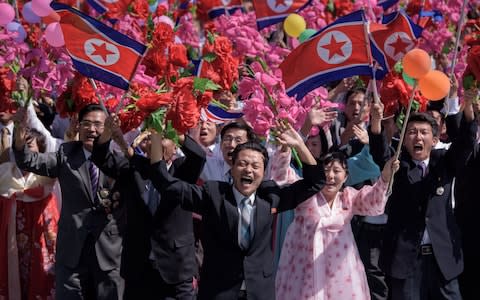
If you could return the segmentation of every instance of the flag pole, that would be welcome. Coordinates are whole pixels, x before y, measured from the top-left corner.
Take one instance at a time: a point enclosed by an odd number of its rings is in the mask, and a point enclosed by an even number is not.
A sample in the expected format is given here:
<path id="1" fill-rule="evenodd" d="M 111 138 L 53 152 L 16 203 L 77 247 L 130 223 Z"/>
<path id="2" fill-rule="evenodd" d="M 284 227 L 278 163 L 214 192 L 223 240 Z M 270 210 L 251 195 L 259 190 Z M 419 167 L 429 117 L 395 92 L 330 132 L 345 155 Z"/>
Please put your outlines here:
<path id="1" fill-rule="evenodd" d="M 88 79 L 94 90 L 99 102 L 99 104 L 108 116 L 109 113 L 104 104 L 104 102 L 99 93 L 98 90 L 95 80 L 93 78 L 89 77 Z"/>
<path id="2" fill-rule="evenodd" d="M 461 14 L 457 27 L 456 38 L 454 50 L 454 53 L 451 65 L 450 76 L 449 75 L 450 80 L 452 80 L 454 76 L 454 69 L 456 65 L 457 58 L 459 47 L 460 38 L 462 31 L 466 11 L 465 9 L 467 0 L 463 0 L 463 3 L 461 9 Z"/>
<path id="3" fill-rule="evenodd" d="M 369 21 L 365 19 L 365 15 L 366 14 L 362 13 L 362 16 L 364 24 L 363 24 L 365 39 L 365 46 L 366 48 L 369 61 L 370 67 L 372 71 L 372 89 L 374 96 L 374 102 L 376 105 L 379 101 L 379 98 L 376 83 L 375 70 L 375 66 L 373 61 L 373 57 L 371 51 L 370 42 L 370 38 Z"/>
<path id="4" fill-rule="evenodd" d="M 394 160 L 392 161 L 398 160 L 400 155 L 401 155 L 402 146 L 406 132 L 407 123 L 410 116 L 414 99 L 415 93 L 417 89 L 417 83 L 415 82 L 409 102 L 406 113 L 405 112 L 405 117 L 403 121 L 402 128 L 400 135 L 398 144 L 394 156 Z M 392 193 L 393 184 L 394 180 L 394 174 L 392 173 L 389 179 L 388 186 L 386 193 L 386 196 L 389 197 Z"/>

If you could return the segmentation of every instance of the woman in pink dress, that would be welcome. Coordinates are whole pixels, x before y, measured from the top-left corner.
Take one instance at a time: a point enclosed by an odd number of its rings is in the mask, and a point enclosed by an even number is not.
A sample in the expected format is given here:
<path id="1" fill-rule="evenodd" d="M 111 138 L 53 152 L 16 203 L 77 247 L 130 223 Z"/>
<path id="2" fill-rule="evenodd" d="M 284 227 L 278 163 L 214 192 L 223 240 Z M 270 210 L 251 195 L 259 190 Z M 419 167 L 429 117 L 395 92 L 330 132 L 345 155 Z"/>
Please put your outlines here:
<path id="1" fill-rule="evenodd" d="M 13 162 L 0 163 L 0 241 L 0 299 L 17 300 L 41 300 L 54 299 L 54 260 L 57 229 L 57 223 L 59 216 L 56 200 L 52 190 L 55 180 L 30 173 L 21 171 Z M 27 134 L 27 145 L 31 151 L 41 152 L 45 151 L 45 137 L 37 131 L 32 129 Z M 23 129 L 16 129 L 16 133 L 21 132 Z"/>
<path id="2" fill-rule="evenodd" d="M 336 299 L 335 300 L 370 299 L 370 295 L 364 268 L 358 253 L 350 224 L 353 215 L 378 215 L 383 213 L 387 198 L 385 196 L 388 181 L 392 173 L 398 169 L 399 163 L 390 161 L 386 164 L 379 180 L 372 186 L 364 186 L 360 191 L 350 187 L 342 188 L 348 176 L 347 162 L 345 156 L 341 153 L 330 153 L 324 159 L 324 163 L 326 178 L 326 185 L 319 193 L 301 204 L 295 210 L 295 218 L 288 230 L 283 246 L 276 278 L 276 300 L 282 300 L 303 299 L 316 300 Z"/>

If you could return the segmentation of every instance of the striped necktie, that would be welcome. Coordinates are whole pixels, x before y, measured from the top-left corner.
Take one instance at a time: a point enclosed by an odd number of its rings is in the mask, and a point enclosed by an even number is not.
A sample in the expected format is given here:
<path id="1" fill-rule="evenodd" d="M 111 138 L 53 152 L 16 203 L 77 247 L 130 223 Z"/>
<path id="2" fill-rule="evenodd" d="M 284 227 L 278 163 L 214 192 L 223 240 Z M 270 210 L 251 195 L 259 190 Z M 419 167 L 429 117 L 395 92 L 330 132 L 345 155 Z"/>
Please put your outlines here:
<path id="1" fill-rule="evenodd" d="M 99 170 L 97 166 L 91 161 L 89 161 L 89 171 L 91 183 L 93 200 L 95 203 L 98 188 L 99 174 Z"/>
<path id="2" fill-rule="evenodd" d="M 250 245 L 251 237 L 250 229 L 251 217 L 253 207 L 250 202 L 248 197 L 244 197 L 246 198 L 243 198 L 240 204 L 241 214 L 241 224 L 240 241 L 240 245 L 243 250 L 244 250 L 248 249 L 249 245 Z"/>

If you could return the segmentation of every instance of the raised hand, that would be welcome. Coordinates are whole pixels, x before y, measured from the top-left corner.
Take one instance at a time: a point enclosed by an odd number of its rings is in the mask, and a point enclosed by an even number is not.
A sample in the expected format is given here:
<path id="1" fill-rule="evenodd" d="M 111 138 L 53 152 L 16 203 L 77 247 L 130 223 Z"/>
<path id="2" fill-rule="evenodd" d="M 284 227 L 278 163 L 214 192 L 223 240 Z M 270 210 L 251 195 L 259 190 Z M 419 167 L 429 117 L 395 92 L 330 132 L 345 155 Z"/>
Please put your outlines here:
<path id="1" fill-rule="evenodd" d="M 336 119 L 338 115 L 337 111 L 333 110 L 330 109 L 332 108 L 320 108 L 319 105 L 315 105 L 308 113 L 308 119 L 310 122 L 312 126 L 319 126 L 327 122 L 328 122 L 332 121 Z"/>
<path id="2" fill-rule="evenodd" d="M 394 160 L 394 157 L 392 157 L 385 164 L 381 174 L 382 180 L 387 183 L 389 182 L 391 177 L 397 172 L 400 166 L 400 161 L 398 160 Z"/>
<path id="3" fill-rule="evenodd" d="M 296 130 L 292 128 L 292 127 L 289 123 L 285 122 L 277 122 L 277 124 L 276 128 L 278 132 L 277 140 L 281 145 L 286 146 L 293 147 L 297 147 L 301 144 L 303 144 L 303 140 Z"/>
<path id="4" fill-rule="evenodd" d="M 384 106 L 383 104 L 380 100 L 379 102 L 372 105 L 370 115 L 371 113 L 371 129 L 372 133 L 376 134 L 380 134 L 381 132 L 381 122 L 383 118 Z"/>
<path id="5" fill-rule="evenodd" d="M 369 138 L 367 130 L 362 127 L 358 125 L 353 125 L 352 129 L 355 136 L 359 139 L 361 143 L 365 145 L 369 144 Z"/>

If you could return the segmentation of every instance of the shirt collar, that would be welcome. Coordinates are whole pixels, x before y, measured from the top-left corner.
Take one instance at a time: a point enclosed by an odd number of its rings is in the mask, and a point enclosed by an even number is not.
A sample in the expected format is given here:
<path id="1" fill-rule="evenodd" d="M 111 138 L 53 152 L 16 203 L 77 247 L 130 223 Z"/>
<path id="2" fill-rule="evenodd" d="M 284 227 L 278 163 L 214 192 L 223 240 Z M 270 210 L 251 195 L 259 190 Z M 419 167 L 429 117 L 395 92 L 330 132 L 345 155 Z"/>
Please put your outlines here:
<path id="1" fill-rule="evenodd" d="M 9 135 L 12 135 L 13 133 L 14 126 L 14 122 L 10 122 L 9 124 L 5 126 L 6 125 L 0 124 L 0 130 L 6 127 L 6 129 L 7 127 L 9 131 Z"/>
<path id="2" fill-rule="evenodd" d="M 92 153 L 83 147 L 82 148 L 86 159 L 89 160 L 92 154 Z"/>
<path id="3" fill-rule="evenodd" d="M 232 186 L 233 192 L 237 205 L 238 207 L 242 201 L 246 196 L 245 196 L 238 191 L 234 186 Z M 256 193 L 252 193 L 248 198 L 248 200 L 252 206 L 254 204 L 255 198 Z"/>
<path id="4" fill-rule="evenodd" d="M 421 161 L 415 160 L 412 161 L 417 165 L 419 165 L 422 161 L 428 168 L 429 162 L 430 159 L 429 158 L 426 159 Z"/>

